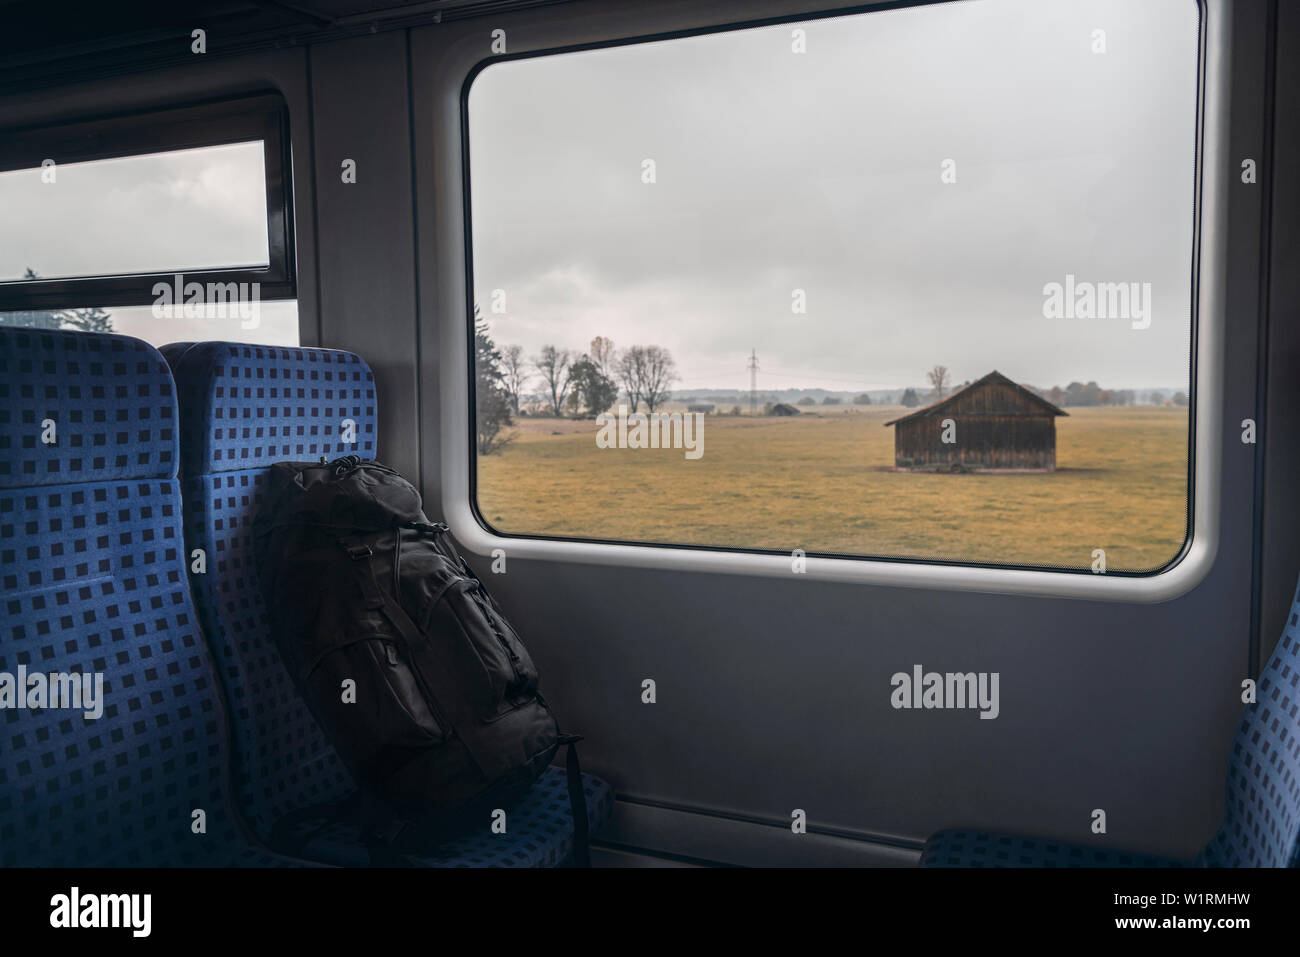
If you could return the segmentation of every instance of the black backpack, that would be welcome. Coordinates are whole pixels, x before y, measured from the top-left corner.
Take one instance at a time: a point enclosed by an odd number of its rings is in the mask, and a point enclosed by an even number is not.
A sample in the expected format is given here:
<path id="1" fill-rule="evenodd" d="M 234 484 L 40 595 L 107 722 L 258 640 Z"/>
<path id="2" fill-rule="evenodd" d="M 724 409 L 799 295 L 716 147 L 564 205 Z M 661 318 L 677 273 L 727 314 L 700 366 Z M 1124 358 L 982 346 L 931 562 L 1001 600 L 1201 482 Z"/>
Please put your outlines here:
<path id="1" fill-rule="evenodd" d="M 357 815 L 377 863 L 395 863 L 392 853 L 377 860 L 376 843 L 405 850 L 426 850 L 473 827 L 487 827 L 492 811 L 515 802 L 551 762 L 561 744 L 568 745 L 568 787 L 575 828 L 574 862 L 587 865 L 587 815 L 574 743 L 581 738 L 563 733 L 538 688 L 538 673 L 524 645 L 482 583 L 450 543 L 447 526 L 427 520 L 418 491 L 395 470 L 353 455 L 318 464 L 280 463 L 272 466 L 266 503 L 255 523 L 257 555 L 268 613 L 282 657 L 314 715 L 361 786 L 356 798 L 336 807 L 337 816 Z M 313 812 L 306 808 L 276 826 L 283 839 Z"/>

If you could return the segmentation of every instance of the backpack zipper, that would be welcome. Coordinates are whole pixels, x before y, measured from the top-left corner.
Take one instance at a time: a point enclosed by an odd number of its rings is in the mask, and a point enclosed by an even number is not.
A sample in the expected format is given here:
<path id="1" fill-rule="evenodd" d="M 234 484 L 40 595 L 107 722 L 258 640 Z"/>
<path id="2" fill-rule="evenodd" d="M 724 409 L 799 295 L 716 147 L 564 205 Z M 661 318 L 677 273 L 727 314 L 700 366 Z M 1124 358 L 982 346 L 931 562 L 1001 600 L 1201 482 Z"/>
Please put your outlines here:
<path id="1" fill-rule="evenodd" d="M 511 661 L 513 670 L 517 681 L 522 679 L 518 665 L 521 659 L 510 644 L 508 640 L 499 628 L 488 605 L 481 596 L 481 583 L 475 582 L 476 586 L 474 593 L 475 599 L 488 621 L 489 626 Z"/>
<path id="2" fill-rule="evenodd" d="M 509 659 L 515 685 L 523 684 L 523 677 L 519 666 L 521 659 L 497 625 L 493 612 L 500 616 L 502 614 L 478 577 L 462 556 L 456 555 L 461 570 L 465 577 L 474 583 L 473 599 L 483 613 L 493 634 Z M 450 527 L 443 523 L 430 523 L 410 522 L 401 527 L 413 529 L 423 535 L 435 536 L 447 533 Z M 439 549 L 437 550 L 446 558 L 446 553 Z M 399 553 L 400 551 L 400 527 L 399 529 Z"/>
<path id="3" fill-rule="evenodd" d="M 420 669 L 414 661 L 413 652 L 399 629 L 394 624 L 394 635 L 398 641 L 393 644 L 400 644 L 406 652 L 407 665 L 418 687 L 422 693 L 435 718 L 446 731 L 449 738 L 459 738 L 458 732 L 454 724 L 448 721 L 437 697 L 428 686 Z M 401 527 L 396 527 L 397 539 L 394 549 L 394 567 L 393 590 L 390 600 L 400 607 L 400 593 L 398 571 L 400 566 L 401 544 Z"/>

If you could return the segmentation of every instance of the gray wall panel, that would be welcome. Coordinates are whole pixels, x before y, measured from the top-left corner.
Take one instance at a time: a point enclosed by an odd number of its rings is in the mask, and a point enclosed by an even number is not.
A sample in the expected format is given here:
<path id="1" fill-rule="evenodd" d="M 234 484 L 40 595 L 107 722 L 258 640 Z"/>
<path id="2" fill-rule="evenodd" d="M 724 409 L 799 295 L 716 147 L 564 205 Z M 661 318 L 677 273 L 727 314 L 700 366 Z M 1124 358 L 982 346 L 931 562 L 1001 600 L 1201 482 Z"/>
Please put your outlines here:
<path id="1" fill-rule="evenodd" d="M 679 809 L 698 808 L 702 830 L 720 814 L 777 824 L 804 807 L 815 830 L 917 843 L 937 827 L 967 824 L 1088 841 L 1091 810 L 1105 808 L 1110 826 L 1104 844 L 1191 857 L 1210 836 L 1221 812 L 1227 749 L 1240 709 L 1239 688 L 1248 660 L 1253 453 L 1239 442 L 1236 424 L 1254 404 L 1255 300 L 1243 296 L 1257 281 L 1258 218 L 1234 208 L 1229 221 L 1227 389 L 1215 398 L 1230 428 L 1222 452 L 1223 500 L 1221 543 L 1212 571 L 1192 592 L 1162 604 L 1142 605 L 828 583 L 517 560 L 491 580 L 543 666 L 546 685 L 566 724 L 587 735 L 586 762 L 628 796 Z M 520 14 L 490 25 L 462 24 L 414 31 L 416 146 L 421 170 L 432 170 L 433 191 L 420 194 L 422 284 L 439 290 L 421 308 L 425 406 L 434 411 L 439 400 L 434 344 L 440 323 L 464 323 L 458 98 L 467 63 L 482 57 L 487 25 L 506 27 L 513 51 L 643 32 L 792 11 L 790 3 L 689 5 L 670 2 L 649 15 L 581 3 L 541 15 Z M 896 711 L 889 706 L 889 676 L 916 663 L 942 670 L 998 670 L 1002 681 L 1002 717 L 981 722 L 972 713 Z M 425 415 L 425 499 L 440 498 L 437 448 L 449 413 Z M 1234 109 L 1231 142 L 1259 140 L 1260 113 Z M 1239 71 L 1259 70 L 1259 33 L 1245 32 L 1235 62 Z M 657 679 L 659 704 L 640 704 L 640 680 Z M 1255 17 L 1260 7 L 1244 5 L 1237 16 Z M 638 828 L 638 839 L 649 844 L 654 830 Z"/>
<path id="2" fill-rule="evenodd" d="M 407 475 L 418 477 L 415 314 L 414 227 L 406 46 L 405 33 L 393 32 L 313 46 L 310 53 L 315 135 L 322 344 L 363 354 L 379 378 L 380 458 Z M 341 165 L 345 158 L 357 162 L 356 184 L 342 183 Z"/>
<path id="3" fill-rule="evenodd" d="M 1263 431 L 1266 461 L 1261 653 L 1265 656 L 1285 623 L 1300 567 L 1300 496 L 1296 496 L 1300 473 L 1300 326 L 1300 183 L 1295 172 L 1300 168 L 1300 5 L 1281 1 L 1279 10 L 1275 117 L 1277 122 L 1271 162 L 1273 177 L 1269 314 L 1268 397 Z"/>

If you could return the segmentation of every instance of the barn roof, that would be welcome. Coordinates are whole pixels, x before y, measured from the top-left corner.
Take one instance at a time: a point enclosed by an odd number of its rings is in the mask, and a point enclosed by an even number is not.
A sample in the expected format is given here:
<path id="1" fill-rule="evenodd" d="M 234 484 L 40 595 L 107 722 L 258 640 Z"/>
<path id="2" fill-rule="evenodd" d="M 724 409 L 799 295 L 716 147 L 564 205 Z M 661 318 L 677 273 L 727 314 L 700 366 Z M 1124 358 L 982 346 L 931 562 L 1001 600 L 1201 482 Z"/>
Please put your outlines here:
<path id="1" fill-rule="evenodd" d="M 985 376 L 954 392 L 943 399 L 896 419 L 883 423 L 887 427 L 910 419 L 933 414 L 952 404 L 962 395 L 992 382 L 998 382 L 1009 386 L 1018 391 L 1032 403 L 1041 407 L 1044 412 L 1056 416 L 1066 416 L 1068 413 L 1025 387 L 1015 382 L 999 372 L 995 370 Z"/>

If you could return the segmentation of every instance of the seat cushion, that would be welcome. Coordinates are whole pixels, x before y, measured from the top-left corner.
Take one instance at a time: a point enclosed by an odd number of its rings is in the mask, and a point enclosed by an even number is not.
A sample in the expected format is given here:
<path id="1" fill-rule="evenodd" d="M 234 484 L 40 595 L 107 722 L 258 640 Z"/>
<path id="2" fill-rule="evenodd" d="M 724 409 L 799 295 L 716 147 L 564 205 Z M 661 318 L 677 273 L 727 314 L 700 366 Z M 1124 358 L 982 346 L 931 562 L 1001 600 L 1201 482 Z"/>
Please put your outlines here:
<path id="1" fill-rule="evenodd" d="M 86 707 L 7 707 L 0 711 L 0 862 L 7 866 L 259 866 L 294 863 L 248 839 L 230 801 L 224 712 L 211 659 L 200 634 L 187 580 L 177 478 L 176 408 L 171 375 L 158 352 L 140 340 L 105 334 L 0 328 L 0 458 L 7 467 L 0 470 L 0 671 L 82 676 L 102 682 L 101 715 L 88 717 Z M 195 834 L 196 811 L 202 811 L 207 831 Z"/>
<path id="2" fill-rule="evenodd" d="M 184 480 L 186 535 L 190 548 L 200 547 L 207 553 L 207 574 L 193 577 L 193 589 L 204 631 L 216 659 L 231 720 L 236 759 L 236 788 L 247 817 L 257 833 L 268 839 L 273 824 L 283 815 L 301 807 L 337 801 L 355 789 L 352 779 L 300 695 L 271 636 L 254 558 L 253 519 L 261 505 L 268 469 L 260 468 L 190 476 Z"/>
<path id="3" fill-rule="evenodd" d="M 296 837 L 319 829 L 301 855 L 332 864 L 365 865 L 370 857 L 356 825 L 299 819 L 305 809 L 339 803 L 356 790 L 354 782 L 295 687 L 272 636 L 255 560 L 253 522 L 261 506 L 271 464 L 287 460 L 307 461 L 353 454 L 372 460 L 376 451 L 377 405 L 373 373 L 359 356 L 334 350 L 208 342 L 168 350 L 180 391 L 186 546 L 203 550 L 207 573 L 191 576 L 202 627 L 216 658 L 232 723 L 239 802 L 257 835 L 269 840 L 278 822 L 293 820 Z M 418 859 L 425 866 L 551 866 L 570 854 L 573 836 L 564 773 L 550 769 L 510 813 L 507 835 L 465 836 L 434 856 Z M 588 776 L 589 814 L 593 830 L 613 813 L 609 787 Z"/>
<path id="4" fill-rule="evenodd" d="M 285 460 L 309 461 L 351 454 L 373 459 L 378 416 L 372 371 L 358 355 L 334 350 L 207 342 L 169 350 L 180 393 L 186 537 L 189 549 L 202 549 L 207 572 L 192 579 L 202 627 L 215 656 L 231 716 L 239 803 L 255 832 L 266 840 L 279 818 L 304 807 L 338 801 L 355 789 L 350 776 L 295 688 L 271 634 L 256 567 L 252 531 L 270 465 Z"/>
<path id="5" fill-rule="evenodd" d="M 1184 863 L 1156 856 L 1071 844 L 1057 841 L 973 830 L 949 829 L 935 833 L 926 843 L 920 862 L 922 867 L 991 867 L 1076 868 L 1185 867 Z"/>

